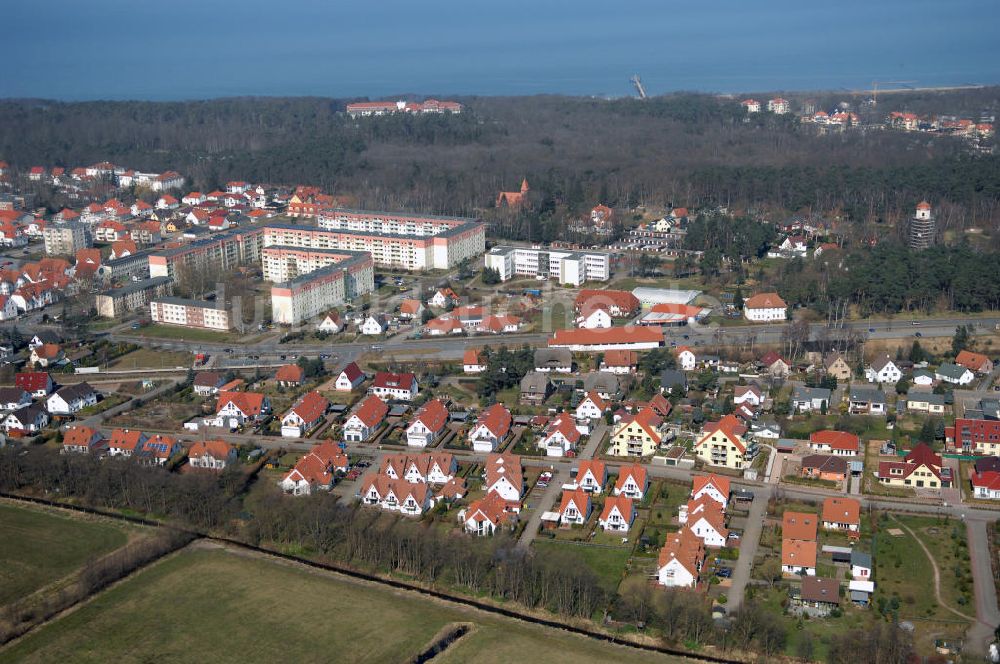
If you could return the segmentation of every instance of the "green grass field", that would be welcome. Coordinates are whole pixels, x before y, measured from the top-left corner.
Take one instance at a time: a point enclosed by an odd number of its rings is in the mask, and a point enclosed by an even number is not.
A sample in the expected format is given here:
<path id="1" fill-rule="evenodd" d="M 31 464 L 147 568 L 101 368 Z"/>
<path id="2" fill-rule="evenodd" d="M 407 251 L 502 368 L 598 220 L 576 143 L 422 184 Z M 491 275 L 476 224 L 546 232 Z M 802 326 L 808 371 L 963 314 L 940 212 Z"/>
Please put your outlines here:
<path id="1" fill-rule="evenodd" d="M 81 520 L 33 509 L 0 504 L 0 532 L 4 533 L 0 541 L 0 605 L 27 595 L 73 572 L 89 558 L 107 553 L 125 544 L 128 534 L 115 524 Z"/>
<path id="2" fill-rule="evenodd" d="M 539 539 L 535 540 L 533 544 L 536 548 L 548 551 L 561 551 L 571 555 L 579 556 L 598 577 L 605 590 L 615 592 L 623 577 L 626 564 L 631 554 L 631 546 L 614 547 L 567 543 L 556 540 Z"/>
<path id="3" fill-rule="evenodd" d="M 185 352 L 176 352 L 141 348 L 118 358 L 111 363 L 109 368 L 122 369 L 173 368 L 177 366 L 190 367 L 193 361 L 193 354 Z"/>
<path id="4" fill-rule="evenodd" d="M 133 332 L 137 335 L 154 338 L 173 339 L 188 341 L 223 342 L 233 341 L 238 338 L 235 334 L 204 329 L 154 324 Z"/>
<path id="5" fill-rule="evenodd" d="M 402 662 L 422 650 L 446 624 L 471 621 L 476 627 L 439 657 L 440 661 L 497 664 L 528 658 L 554 664 L 592 662 L 680 662 L 685 660 L 618 647 L 550 629 L 482 614 L 381 587 L 362 584 L 261 558 L 247 557 L 220 550 L 188 549 L 142 572 L 0 653 L 0 662 L 46 662 L 66 660 L 77 662 L 273 662 Z"/>

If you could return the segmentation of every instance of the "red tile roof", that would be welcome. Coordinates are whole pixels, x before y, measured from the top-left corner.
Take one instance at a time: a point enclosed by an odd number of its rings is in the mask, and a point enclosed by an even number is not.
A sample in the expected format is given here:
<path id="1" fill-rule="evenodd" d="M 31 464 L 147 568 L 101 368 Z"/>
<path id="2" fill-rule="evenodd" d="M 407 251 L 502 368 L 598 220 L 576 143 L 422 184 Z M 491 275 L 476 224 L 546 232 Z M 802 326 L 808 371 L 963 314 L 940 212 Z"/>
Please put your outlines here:
<path id="1" fill-rule="evenodd" d="M 814 432 L 810 436 L 810 442 L 822 445 L 829 445 L 833 450 L 850 451 L 857 453 L 860 451 L 860 438 L 852 433 L 830 430 L 822 430 Z"/>
<path id="2" fill-rule="evenodd" d="M 378 397 L 374 395 L 370 395 L 364 399 L 354 413 L 367 427 L 372 428 L 376 426 L 383 421 L 389 410 L 388 405 Z"/>
<path id="3" fill-rule="evenodd" d="M 848 498 L 831 497 L 824 500 L 822 511 L 822 521 L 827 522 L 853 524 L 860 524 L 860 514 L 861 506 L 860 502 L 854 499 Z"/>
<path id="4" fill-rule="evenodd" d="M 641 490 L 645 486 L 647 475 L 646 468 L 640 464 L 628 464 L 620 467 L 615 485 L 615 489 L 622 490 L 628 478 L 631 477 Z"/>
<path id="5" fill-rule="evenodd" d="M 430 431 L 435 432 L 441 430 L 445 425 L 449 418 L 449 414 L 448 410 L 442 402 L 436 399 L 432 399 L 426 403 L 416 414 L 415 421 L 420 421 Z"/>
<path id="6" fill-rule="evenodd" d="M 118 449 L 136 451 L 141 448 L 141 445 L 144 441 L 146 437 L 141 431 L 117 428 L 113 431 L 108 442 L 108 447 Z"/>
<path id="7" fill-rule="evenodd" d="M 605 352 L 603 361 L 606 366 L 611 367 L 635 367 L 638 360 L 638 355 L 635 351 L 623 349 L 613 349 Z"/>
<path id="8" fill-rule="evenodd" d="M 818 518 L 816 514 L 786 510 L 783 515 L 782 530 L 782 537 L 787 540 L 791 539 L 796 540 L 815 541 L 817 537 L 818 525 Z"/>
<path id="9" fill-rule="evenodd" d="M 983 371 L 984 366 L 990 362 L 989 358 L 985 355 L 966 350 L 962 350 L 956 357 L 955 363 L 975 372 Z"/>
<path id="10" fill-rule="evenodd" d="M 783 539 L 782 544 L 782 565 L 809 568 L 815 568 L 817 557 L 817 543 L 814 541 L 810 541 L 791 539 Z"/>
<path id="11" fill-rule="evenodd" d="M 278 369 L 274 377 L 277 382 L 295 383 L 296 384 L 300 383 L 304 380 L 305 372 L 303 368 L 294 364 L 289 364 L 283 366 Z"/>
<path id="12" fill-rule="evenodd" d="M 219 440 L 212 440 L 208 441 L 199 441 L 194 443 L 191 447 L 188 453 L 189 458 L 194 457 L 210 456 L 215 459 L 223 460 L 227 459 L 231 451 L 235 449 L 233 445 L 225 441 Z"/>
<path id="13" fill-rule="evenodd" d="M 15 374 L 15 386 L 20 388 L 30 393 L 33 393 L 44 389 L 49 385 L 50 377 L 48 373 L 44 372 L 24 372 Z"/>
<path id="14" fill-rule="evenodd" d="M 709 485 L 714 486 L 724 498 L 728 500 L 731 488 L 729 477 L 711 474 L 706 476 L 695 476 L 692 481 L 692 490 L 691 495 L 693 496 L 697 494 L 705 487 Z"/>
<path id="15" fill-rule="evenodd" d="M 413 373 L 405 373 L 377 372 L 373 382 L 374 387 L 389 389 L 411 389 L 415 381 L 415 377 Z"/>
<path id="16" fill-rule="evenodd" d="M 246 416 L 256 416 L 262 413 L 264 399 L 264 395 L 259 393 L 245 392 L 222 392 L 218 398 L 216 412 L 221 411 L 228 403 L 232 403 Z"/>
<path id="17" fill-rule="evenodd" d="M 364 375 L 362 371 L 355 362 L 352 362 L 344 368 L 342 372 L 352 383 Z"/>
<path id="18" fill-rule="evenodd" d="M 481 413 L 477 421 L 477 426 L 484 425 L 496 438 L 501 440 L 506 436 L 510 429 L 512 422 L 512 415 L 502 403 L 496 403 L 485 410 Z"/>
<path id="19" fill-rule="evenodd" d="M 313 422 L 322 416 L 330 406 L 330 402 L 318 392 L 314 391 L 310 391 L 303 395 L 296 404 L 291 407 L 290 412 L 294 412 L 306 423 Z"/>
<path id="20" fill-rule="evenodd" d="M 100 437 L 99 432 L 92 428 L 80 425 L 74 425 L 63 434 L 63 446 L 88 446 L 95 436 Z"/>
<path id="21" fill-rule="evenodd" d="M 675 560 L 683 566 L 693 577 L 697 578 L 700 564 L 704 558 L 704 549 L 702 540 L 695 535 L 691 530 L 685 526 L 675 533 L 668 533 L 665 537 L 664 545 L 660 551 L 658 558 L 658 566 L 661 568 Z"/>
<path id="22" fill-rule="evenodd" d="M 768 293 L 761 293 L 748 298 L 744 303 L 744 307 L 750 309 L 777 308 L 787 308 L 787 304 L 783 301 L 777 293 L 770 292 Z"/>

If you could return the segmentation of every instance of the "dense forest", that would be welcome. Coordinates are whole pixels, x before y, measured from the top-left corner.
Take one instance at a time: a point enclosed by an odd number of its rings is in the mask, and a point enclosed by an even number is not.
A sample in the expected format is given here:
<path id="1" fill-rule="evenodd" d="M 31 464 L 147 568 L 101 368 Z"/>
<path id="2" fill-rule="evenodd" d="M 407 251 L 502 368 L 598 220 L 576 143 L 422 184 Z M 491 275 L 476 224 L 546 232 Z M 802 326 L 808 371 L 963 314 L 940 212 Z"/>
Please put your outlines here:
<path id="1" fill-rule="evenodd" d="M 676 94 L 647 100 L 578 98 L 552 96 L 462 99 L 468 109 L 463 115 L 350 119 L 342 112 L 344 100 L 313 98 L 244 98 L 175 103 L 119 102 L 66 103 L 30 100 L 0 102 L 0 158 L 22 168 L 37 164 L 75 166 L 105 159 L 139 169 L 176 169 L 190 177 L 192 187 L 207 189 L 234 178 L 280 184 L 315 184 L 331 192 L 354 194 L 361 206 L 497 216 L 491 207 L 499 190 L 516 188 L 525 176 L 532 186 L 528 211 L 499 215 L 497 226 L 507 236 L 546 240 L 564 233 L 566 219 L 577 217 L 598 201 L 620 207 L 725 205 L 739 212 L 776 215 L 799 211 L 840 212 L 855 224 L 894 222 L 909 215 L 917 199 L 934 200 L 944 229 L 993 228 L 1000 222 L 1000 157 L 971 153 L 963 139 L 864 129 L 823 134 L 791 117 L 763 113 L 747 118 L 736 100 L 698 94 Z M 955 93 L 956 107 L 995 107 L 996 88 Z M 936 104 L 941 113 L 951 108 L 950 95 L 913 95 L 920 107 Z M 892 97 L 893 108 L 906 104 L 906 94 Z"/>

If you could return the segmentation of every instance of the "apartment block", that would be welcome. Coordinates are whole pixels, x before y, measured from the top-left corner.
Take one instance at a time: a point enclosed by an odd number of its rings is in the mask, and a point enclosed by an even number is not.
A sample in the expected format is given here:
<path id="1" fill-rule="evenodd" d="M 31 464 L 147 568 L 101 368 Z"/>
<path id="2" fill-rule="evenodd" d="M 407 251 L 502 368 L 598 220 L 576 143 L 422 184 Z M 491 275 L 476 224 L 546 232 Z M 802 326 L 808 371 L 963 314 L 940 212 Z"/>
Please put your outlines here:
<path id="1" fill-rule="evenodd" d="M 229 331 L 232 326 L 229 312 L 214 302 L 202 301 L 170 297 L 160 297 L 150 302 L 151 318 L 153 322 L 172 325 L 223 331 Z"/>
<path id="2" fill-rule="evenodd" d="M 276 283 L 271 287 L 272 321 L 281 324 L 295 324 L 327 312 L 334 306 L 374 290 L 374 263 L 369 253 L 356 251 L 306 250 L 299 251 L 302 264 L 296 264 L 295 250 L 284 247 L 269 247 L 265 250 L 265 275 L 269 268 L 272 275 L 287 274 L 299 269 L 298 265 L 309 266 L 325 261 L 323 266 L 289 280 Z M 269 257 L 272 262 L 272 268 L 267 267 Z"/>
<path id="3" fill-rule="evenodd" d="M 80 222 L 69 222 L 58 224 L 48 224 L 43 231 L 43 236 L 46 254 L 51 256 L 58 255 L 75 255 L 78 250 L 92 246 L 85 227 Z"/>
<path id="4" fill-rule="evenodd" d="M 99 316 L 110 318 L 118 318 L 131 311 L 145 308 L 151 300 L 165 296 L 171 295 L 173 282 L 169 277 L 157 277 L 139 281 L 131 282 L 124 286 L 107 290 L 97 295 L 95 299 L 95 306 Z"/>

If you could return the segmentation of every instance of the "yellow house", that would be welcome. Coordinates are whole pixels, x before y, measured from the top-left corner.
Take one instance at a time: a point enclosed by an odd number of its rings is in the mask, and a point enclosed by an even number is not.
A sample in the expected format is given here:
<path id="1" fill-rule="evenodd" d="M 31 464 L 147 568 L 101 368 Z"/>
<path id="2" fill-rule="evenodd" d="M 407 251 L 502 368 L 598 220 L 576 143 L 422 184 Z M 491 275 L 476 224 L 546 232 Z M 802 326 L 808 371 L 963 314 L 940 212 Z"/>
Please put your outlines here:
<path id="1" fill-rule="evenodd" d="M 623 419 L 612 435 L 612 442 L 608 454 L 615 456 L 649 456 L 655 453 L 662 439 L 659 429 L 661 420 L 651 408 L 645 408 L 631 418 Z"/>
<path id="2" fill-rule="evenodd" d="M 913 412 L 924 412 L 932 414 L 943 414 L 945 411 L 945 406 L 944 395 L 935 394 L 929 391 L 925 391 L 911 390 L 907 395 L 907 410 Z"/>
<path id="3" fill-rule="evenodd" d="M 853 373 L 850 367 L 843 357 L 838 352 L 825 358 L 824 364 L 827 375 L 832 376 L 839 381 L 849 380 Z"/>
<path id="4" fill-rule="evenodd" d="M 706 423 L 702 436 L 696 443 L 694 447 L 695 454 L 708 465 L 725 467 L 739 470 L 748 467 L 753 458 L 754 448 L 747 445 L 742 436 L 746 432 L 745 428 L 734 415 L 727 415 L 717 422 Z"/>
<path id="5" fill-rule="evenodd" d="M 918 443 L 902 461 L 883 461 L 879 463 L 877 476 L 880 483 L 888 486 L 939 489 L 952 487 L 952 479 L 951 469 L 944 466 L 941 457 L 937 455 L 925 443 Z"/>

